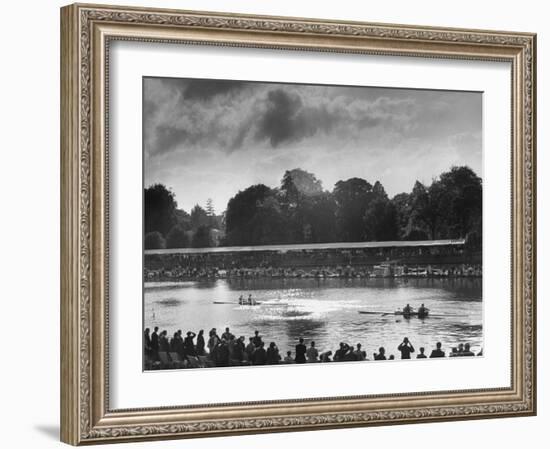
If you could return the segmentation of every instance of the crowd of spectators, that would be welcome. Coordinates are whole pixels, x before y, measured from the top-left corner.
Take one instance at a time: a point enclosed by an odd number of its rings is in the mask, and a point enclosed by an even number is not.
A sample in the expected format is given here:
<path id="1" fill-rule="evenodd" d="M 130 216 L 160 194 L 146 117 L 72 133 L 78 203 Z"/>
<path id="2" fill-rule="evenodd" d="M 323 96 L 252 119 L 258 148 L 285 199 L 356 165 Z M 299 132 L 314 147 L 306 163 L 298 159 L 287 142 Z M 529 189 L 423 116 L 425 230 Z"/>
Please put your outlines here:
<path id="1" fill-rule="evenodd" d="M 146 370 L 163 369 L 218 367 L 239 366 L 343 362 L 358 362 L 371 360 L 360 342 L 354 346 L 342 341 L 335 351 L 329 350 L 320 351 L 313 340 L 307 343 L 300 337 L 293 350 L 287 350 L 283 356 L 276 343 L 272 341 L 267 345 L 257 329 L 247 340 L 244 336 L 236 337 L 228 326 L 220 336 L 215 328 L 211 329 L 206 337 L 203 329 L 196 333 L 189 331 L 184 336 L 181 330 L 176 331 L 170 338 L 166 330 L 160 331 L 156 326 L 151 334 L 149 327 L 144 330 L 144 366 Z M 416 359 L 439 358 L 447 356 L 439 341 L 427 356 L 425 348 L 420 346 L 418 353 L 406 336 L 396 349 L 400 355 L 400 359 L 405 360 L 411 359 L 416 353 Z M 448 357 L 476 356 L 468 343 L 460 344 L 456 347 L 452 347 Z M 395 360 L 394 354 L 388 354 L 383 346 L 371 355 L 373 361 Z M 477 355 L 482 356 L 481 350 Z"/>
<path id="2" fill-rule="evenodd" d="M 356 278 L 383 277 L 409 277 L 413 278 L 430 277 L 482 277 L 482 267 L 478 264 L 461 264 L 459 265 L 429 265 L 417 266 L 399 265 L 391 266 L 391 275 L 387 276 L 378 274 L 374 266 L 332 266 L 323 265 L 306 269 L 297 268 L 265 266 L 235 267 L 228 269 L 217 267 L 203 267 L 179 265 L 170 265 L 169 267 L 152 269 L 146 266 L 144 270 L 145 282 L 175 281 L 228 278 L 232 279 L 237 278 L 251 279 L 258 278 Z"/>
<path id="3" fill-rule="evenodd" d="M 146 265 L 152 269 L 179 266 L 189 269 L 206 269 L 214 267 L 226 270 L 242 267 L 272 267 L 276 268 L 332 266 L 367 266 L 380 263 L 389 260 L 404 260 L 411 264 L 421 264 L 442 262 L 446 264 L 459 261 L 472 264 L 481 261 L 481 253 L 477 251 L 470 251 L 462 245 L 450 245 L 381 247 L 348 248 L 278 249 L 233 250 L 221 251 L 173 252 L 149 254 L 145 255 Z"/>

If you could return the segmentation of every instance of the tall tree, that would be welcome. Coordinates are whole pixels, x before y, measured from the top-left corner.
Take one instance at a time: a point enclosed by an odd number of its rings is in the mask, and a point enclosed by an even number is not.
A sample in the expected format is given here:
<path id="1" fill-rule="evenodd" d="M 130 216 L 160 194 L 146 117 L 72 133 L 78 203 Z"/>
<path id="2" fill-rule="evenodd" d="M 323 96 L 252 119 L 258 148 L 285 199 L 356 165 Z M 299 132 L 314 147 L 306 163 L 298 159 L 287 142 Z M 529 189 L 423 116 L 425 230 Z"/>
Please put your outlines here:
<path id="1" fill-rule="evenodd" d="M 337 230 L 336 215 L 337 205 L 332 192 L 323 192 L 311 198 L 304 206 L 307 222 L 310 227 L 310 233 L 308 242 L 316 243 L 327 242 L 332 242 L 337 240 Z"/>
<path id="2" fill-rule="evenodd" d="M 455 167 L 448 171 L 441 174 L 439 182 L 442 192 L 442 196 L 444 200 L 445 214 L 446 219 L 445 223 L 448 229 L 448 233 L 450 237 L 465 237 L 471 232 L 481 233 L 482 209 L 482 180 L 468 166 Z"/>
<path id="3" fill-rule="evenodd" d="M 210 221 L 207 213 L 202 207 L 196 204 L 191 211 L 190 218 L 191 225 L 194 230 L 198 229 L 201 226 L 205 226 L 209 225 Z"/>
<path id="4" fill-rule="evenodd" d="M 398 235 L 398 240 L 405 240 L 410 233 L 412 229 L 411 214 L 412 207 L 411 206 L 411 195 L 407 193 L 401 193 L 394 196 L 391 201 L 395 209 L 396 215 L 396 223 Z"/>
<path id="5" fill-rule="evenodd" d="M 285 216 L 282 212 L 279 202 L 275 196 L 270 195 L 257 203 L 255 212 L 251 219 L 246 225 L 247 233 L 247 244 L 255 244 L 259 245 L 266 244 L 278 244 L 287 242 L 287 234 L 288 230 Z"/>
<path id="6" fill-rule="evenodd" d="M 342 241 L 363 241 L 366 237 L 366 231 L 364 221 L 365 212 L 369 204 L 373 197 L 373 186 L 365 180 L 360 178 L 351 178 L 345 181 L 338 181 L 335 186 L 333 193 L 337 205 L 336 218 L 339 232 L 339 236 Z"/>
<path id="7" fill-rule="evenodd" d="M 206 212 L 208 216 L 213 217 L 215 216 L 215 211 L 212 198 L 208 198 L 206 204 Z"/>
<path id="8" fill-rule="evenodd" d="M 291 240 L 296 243 L 309 242 L 320 242 L 335 239 L 335 203 L 330 192 L 323 191 L 322 184 L 314 174 L 299 168 L 286 171 L 281 181 L 280 198 L 282 210 L 286 217 Z"/>
<path id="9" fill-rule="evenodd" d="M 376 181 L 373 188 L 371 201 L 367 205 L 364 218 L 366 231 L 366 239 L 372 241 L 389 241 L 398 239 L 397 215 L 395 207 L 390 201 L 386 193 L 384 188 L 380 182 Z"/>
<path id="10" fill-rule="evenodd" d="M 262 184 L 258 184 L 249 187 L 243 191 L 239 191 L 236 195 L 229 200 L 225 215 L 226 236 L 225 240 L 225 244 L 232 246 L 249 244 L 251 240 L 251 235 L 257 235 L 258 220 L 254 220 L 266 198 L 275 196 L 277 192 Z"/>
<path id="11" fill-rule="evenodd" d="M 281 191 L 287 203 L 296 205 L 302 198 L 315 196 L 321 194 L 323 190 L 321 181 L 316 178 L 315 175 L 299 168 L 286 171 L 281 182 Z"/>
<path id="12" fill-rule="evenodd" d="M 160 232 L 164 237 L 176 222 L 176 211 L 177 205 L 174 193 L 162 184 L 155 184 L 144 190 L 144 204 L 145 218 L 144 216 L 145 233 L 154 232 Z"/>
<path id="13" fill-rule="evenodd" d="M 431 185 L 427 188 L 420 182 L 416 181 L 411 195 L 413 228 L 417 230 L 426 230 L 431 239 L 436 239 L 441 237 L 445 237 L 441 224 L 445 213 L 444 208 L 444 200 L 443 196 L 444 192 L 441 184 L 438 180 L 434 180 Z"/>

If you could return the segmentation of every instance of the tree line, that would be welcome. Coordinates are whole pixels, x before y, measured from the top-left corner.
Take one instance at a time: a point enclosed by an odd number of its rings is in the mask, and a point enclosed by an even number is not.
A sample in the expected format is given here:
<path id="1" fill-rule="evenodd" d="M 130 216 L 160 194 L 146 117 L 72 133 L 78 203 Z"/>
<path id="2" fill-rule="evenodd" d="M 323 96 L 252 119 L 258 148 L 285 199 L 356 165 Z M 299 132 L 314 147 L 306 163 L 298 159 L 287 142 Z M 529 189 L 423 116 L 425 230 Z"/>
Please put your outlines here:
<path id="1" fill-rule="evenodd" d="M 144 229 L 145 233 L 144 242 L 145 249 L 181 248 L 190 247 L 211 247 L 216 243 L 212 233 L 213 229 L 222 228 L 221 217 L 215 214 L 213 203 L 210 198 L 204 208 L 197 204 L 191 209 L 190 213 L 178 208 L 174 192 L 162 184 L 157 183 L 144 190 Z"/>
<path id="2" fill-rule="evenodd" d="M 460 166 L 443 173 L 426 186 L 417 180 L 410 193 L 401 193 L 390 198 L 379 180 L 372 184 L 360 177 L 337 181 L 332 191 L 324 189 L 322 183 L 314 174 L 298 168 L 284 172 L 280 185 L 274 188 L 261 184 L 253 185 L 237 193 L 229 200 L 225 212 L 219 216 L 215 214 L 210 199 L 205 208 L 196 205 L 189 214 L 178 208 L 173 192 L 159 183 L 145 189 L 145 248 L 207 247 L 218 244 L 226 246 L 339 242 L 442 239 L 453 238 L 466 238 L 471 245 L 479 246 L 481 242 L 482 210 L 482 181 L 469 166 Z M 222 236 L 217 242 L 212 235 L 213 230 L 218 230 Z"/>

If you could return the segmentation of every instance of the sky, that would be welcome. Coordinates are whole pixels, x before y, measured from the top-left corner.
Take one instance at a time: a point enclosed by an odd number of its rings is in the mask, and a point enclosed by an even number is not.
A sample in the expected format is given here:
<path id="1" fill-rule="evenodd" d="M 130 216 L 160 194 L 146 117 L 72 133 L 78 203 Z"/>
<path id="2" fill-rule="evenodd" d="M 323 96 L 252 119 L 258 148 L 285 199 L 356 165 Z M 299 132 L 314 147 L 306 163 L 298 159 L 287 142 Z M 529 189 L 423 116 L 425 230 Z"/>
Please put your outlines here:
<path id="1" fill-rule="evenodd" d="M 372 184 L 379 180 L 390 197 L 402 192 L 410 192 L 416 180 L 429 184 L 431 180 L 454 165 L 468 165 L 482 178 L 482 93 L 476 92 L 443 91 L 353 86 L 333 86 L 201 79 L 159 78 L 145 77 L 143 83 L 144 186 L 162 183 L 174 191 L 179 208 L 189 211 L 196 203 L 204 207 L 208 198 L 212 198 L 216 213 L 223 213 L 231 196 L 251 185 L 261 183 L 274 187 L 279 186 L 285 171 L 298 167 L 313 173 L 322 181 L 325 190 L 332 190 L 336 182 L 354 177 L 364 178 Z"/>

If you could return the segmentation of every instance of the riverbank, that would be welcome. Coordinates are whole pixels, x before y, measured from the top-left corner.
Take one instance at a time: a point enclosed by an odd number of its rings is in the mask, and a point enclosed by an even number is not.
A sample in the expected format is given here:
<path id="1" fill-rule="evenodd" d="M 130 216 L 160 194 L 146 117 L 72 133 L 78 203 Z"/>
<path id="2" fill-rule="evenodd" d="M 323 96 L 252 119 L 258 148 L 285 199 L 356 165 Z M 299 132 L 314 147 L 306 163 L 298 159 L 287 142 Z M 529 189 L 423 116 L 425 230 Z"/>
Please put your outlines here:
<path id="1" fill-rule="evenodd" d="M 349 266 L 323 267 L 308 269 L 261 267 L 248 267 L 228 269 L 211 268 L 207 269 L 176 266 L 170 269 L 144 269 L 144 281 L 149 282 L 164 282 L 225 279 L 253 279 L 264 278 L 285 279 L 314 278 L 319 279 L 342 278 L 359 278 L 363 279 L 378 278 L 482 278 L 482 265 L 473 265 L 463 264 L 452 266 L 417 265 L 413 266 L 401 265 L 381 264 L 368 267 L 353 267 Z"/>

